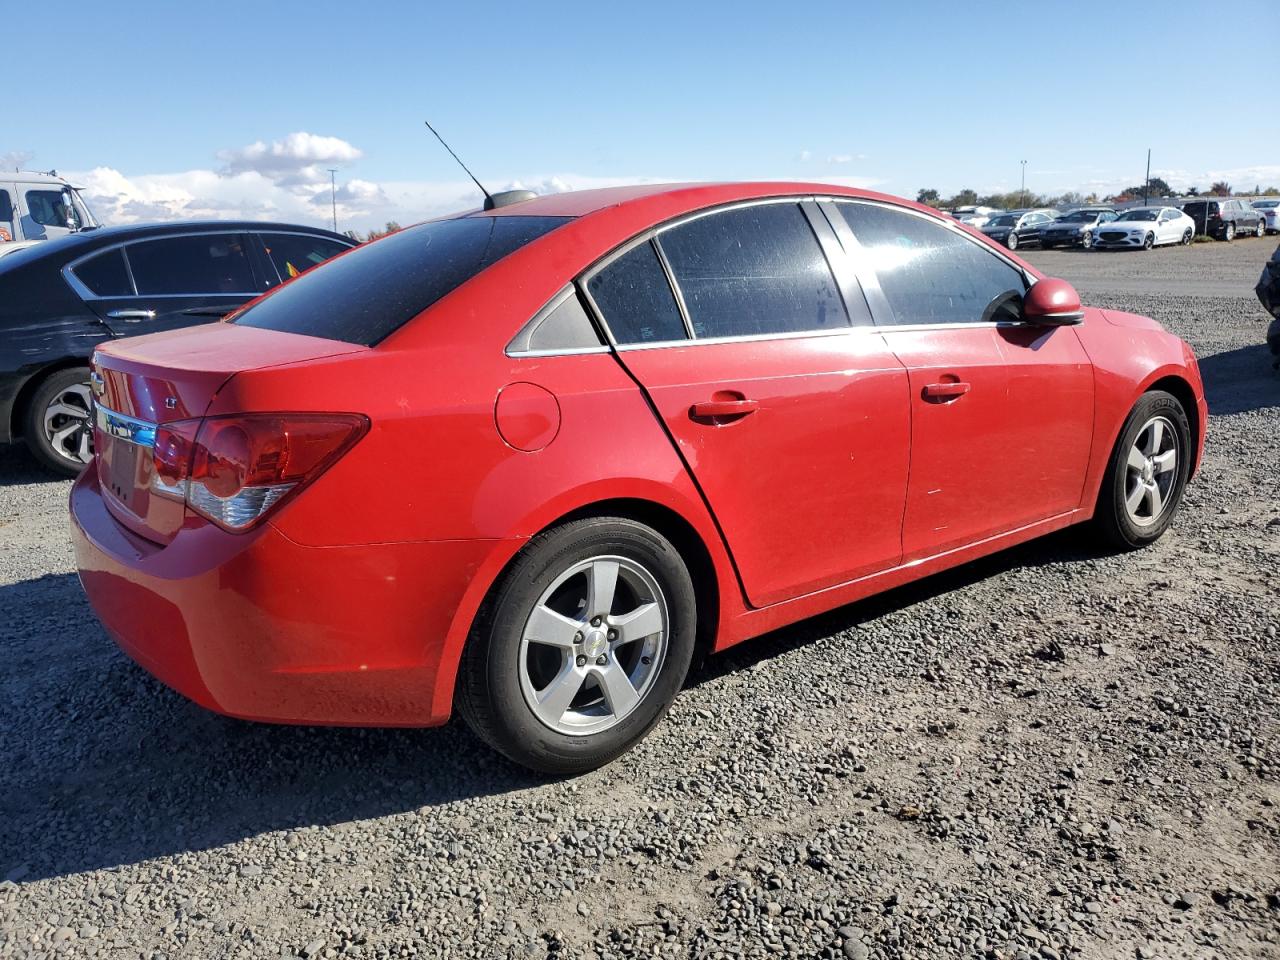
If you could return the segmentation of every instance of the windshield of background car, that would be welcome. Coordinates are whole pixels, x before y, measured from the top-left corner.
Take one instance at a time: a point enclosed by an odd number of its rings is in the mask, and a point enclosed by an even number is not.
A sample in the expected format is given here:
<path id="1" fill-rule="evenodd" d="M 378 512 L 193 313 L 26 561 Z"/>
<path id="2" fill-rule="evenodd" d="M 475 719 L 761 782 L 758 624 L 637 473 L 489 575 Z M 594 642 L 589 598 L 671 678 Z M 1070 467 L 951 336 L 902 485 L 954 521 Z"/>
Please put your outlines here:
<path id="1" fill-rule="evenodd" d="M 509 254 L 571 220 L 567 217 L 482 216 L 436 221 L 415 226 L 367 244 L 295 278 L 233 320 L 242 325 L 373 346 L 466 281 Z"/>
<path id="2" fill-rule="evenodd" d="M 1280 206 L 1280 201 L 1274 200 L 1270 200 L 1266 201 L 1257 201 L 1252 204 L 1256 209 L 1271 209 Z"/>
<path id="3" fill-rule="evenodd" d="M 988 222 L 987 226 L 1013 226 L 1015 223 L 1017 218 L 1013 216 L 1001 216 L 993 218 Z"/>
<path id="4" fill-rule="evenodd" d="M 1123 213 L 1118 219 L 1121 221 L 1153 221 L 1157 219 L 1158 211 L 1150 210 L 1133 210 Z"/>

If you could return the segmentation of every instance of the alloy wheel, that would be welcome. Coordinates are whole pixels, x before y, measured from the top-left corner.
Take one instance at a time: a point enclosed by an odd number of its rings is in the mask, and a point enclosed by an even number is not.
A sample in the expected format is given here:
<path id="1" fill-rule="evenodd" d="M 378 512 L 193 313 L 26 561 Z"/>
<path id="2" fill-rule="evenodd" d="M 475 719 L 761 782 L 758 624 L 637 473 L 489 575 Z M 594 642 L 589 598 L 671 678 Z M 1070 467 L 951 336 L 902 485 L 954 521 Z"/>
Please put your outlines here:
<path id="1" fill-rule="evenodd" d="M 1256 228 L 1255 237 L 1262 238 L 1265 234 L 1265 220 L 1260 219 Z"/>
<path id="2" fill-rule="evenodd" d="M 1017 249 L 1019 242 L 1016 232 L 1010 232 L 1006 241 L 1008 249 L 1013 250 Z"/>
<path id="3" fill-rule="evenodd" d="M 59 456 L 72 463 L 87 464 L 92 458 L 92 434 L 90 428 L 90 421 L 92 405 L 89 387 L 87 383 L 75 383 L 68 386 L 55 395 L 45 409 L 42 420 L 45 437 L 53 451 Z"/>
<path id="4" fill-rule="evenodd" d="M 527 704 L 541 723 L 559 733 L 576 736 L 594 735 L 617 725 L 635 710 L 652 688 L 661 671 L 668 646 L 670 623 L 667 603 L 656 577 L 637 561 L 622 556 L 597 556 L 578 562 L 564 570 L 539 597 L 522 630 L 519 655 L 520 685 Z"/>
<path id="5" fill-rule="evenodd" d="M 1154 245 L 1154 236 L 1152 233 L 1148 233 L 1145 238 L 1143 244 L 1143 249 L 1148 251 L 1152 249 Z"/>
<path id="6" fill-rule="evenodd" d="M 1224 230 L 1224 240 L 1231 243 L 1235 236 L 1235 229 L 1234 224 L 1228 223 Z"/>
<path id="7" fill-rule="evenodd" d="M 1188 245 L 1192 242 L 1193 236 L 1193 230 L 1189 228 L 1184 231 L 1181 241 L 1182 245 Z"/>
<path id="8" fill-rule="evenodd" d="M 1081 243 L 1083 249 L 1090 249 L 1092 244 L 1092 233 L 1087 230 L 1082 233 Z"/>
<path id="9" fill-rule="evenodd" d="M 1172 423 L 1165 416 L 1157 416 L 1150 419 L 1138 433 L 1126 457 L 1125 506 L 1130 520 L 1138 527 L 1147 527 L 1157 522 L 1170 505 L 1178 474 L 1179 436 Z"/>

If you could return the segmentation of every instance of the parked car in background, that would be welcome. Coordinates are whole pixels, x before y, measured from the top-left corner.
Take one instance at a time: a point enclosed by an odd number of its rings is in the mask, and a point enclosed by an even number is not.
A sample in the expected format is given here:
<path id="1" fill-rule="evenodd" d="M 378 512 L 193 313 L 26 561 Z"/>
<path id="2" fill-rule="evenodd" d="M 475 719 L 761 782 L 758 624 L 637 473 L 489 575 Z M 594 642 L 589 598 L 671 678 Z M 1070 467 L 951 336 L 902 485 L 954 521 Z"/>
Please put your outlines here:
<path id="1" fill-rule="evenodd" d="M 1093 241 L 1093 249 L 1142 249 L 1149 250 L 1160 245 L 1191 243 L 1195 232 L 1194 223 L 1188 215 L 1174 207 L 1160 206 L 1130 208 L 1121 213 L 1115 220 L 1095 230 Z"/>
<path id="2" fill-rule="evenodd" d="M 0 251 L 5 244 L 50 239 L 97 227 L 98 223 L 76 187 L 54 173 L 0 172 Z"/>
<path id="3" fill-rule="evenodd" d="M 1041 230 L 1055 221 L 1058 212 L 1048 209 L 1022 211 L 1018 210 L 993 216 L 980 229 L 983 233 L 1012 250 L 1024 246 L 1040 244 Z"/>
<path id="4" fill-rule="evenodd" d="M 300 272 L 354 246 L 350 239 L 324 230 L 285 224 L 207 221 L 101 228 L 38 244 L 0 258 L 0 443 L 22 438 L 45 467 L 72 476 L 88 462 L 91 452 L 89 357 L 95 347 L 109 340 L 213 321 Z"/>
<path id="5" fill-rule="evenodd" d="M 93 609 L 123 650 L 168 685 L 209 709 L 261 721 L 386 726 L 438 726 L 457 708 L 481 738 L 520 763 L 563 776 L 602 766 L 629 749 L 658 724 L 681 689 L 693 658 L 1042 534 L 1089 521 L 1115 545 L 1141 548 L 1163 535 L 1200 460 L 1208 416 L 1192 349 L 1149 318 L 1082 307 L 1076 292 L 932 209 L 847 188 L 809 183 L 632 186 L 543 196 L 418 225 L 362 247 L 272 293 L 225 323 L 103 344 L 95 354 L 98 451 L 69 496 L 77 569 Z"/>
<path id="6" fill-rule="evenodd" d="M 1242 235 L 1263 236 L 1266 228 L 1264 215 L 1247 201 L 1234 199 L 1196 199 L 1182 203 L 1180 209 L 1194 221 L 1195 232 L 1228 242 Z"/>
<path id="7" fill-rule="evenodd" d="M 959 221 L 975 228 L 979 228 L 986 224 L 993 216 L 1001 212 L 993 207 L 977 205 L 979 206 L 961 206 L 956 208 L 952 214 Z"/>
<path id="8" fill-rule="evenodd" d="M 1252 202 L 1252 206 L 1262 214 L 1264 222 L 1264 228 L 1267 233 L 1275 233 L 1280 232 L 1280 199 L 1263 199 Z"/>
<path id="9" fill-rule="evenodd" d="M 1041 246 L 1045 249 L 1061 246 L 1081 246 L 1087 249 L 1091 246 L 1094 233 L 1098 227 L 1117 219 L 1118 215 L 1113 208 L 1104 206 L 1080 207 L 1064 214 L 1041 230 Z"/>

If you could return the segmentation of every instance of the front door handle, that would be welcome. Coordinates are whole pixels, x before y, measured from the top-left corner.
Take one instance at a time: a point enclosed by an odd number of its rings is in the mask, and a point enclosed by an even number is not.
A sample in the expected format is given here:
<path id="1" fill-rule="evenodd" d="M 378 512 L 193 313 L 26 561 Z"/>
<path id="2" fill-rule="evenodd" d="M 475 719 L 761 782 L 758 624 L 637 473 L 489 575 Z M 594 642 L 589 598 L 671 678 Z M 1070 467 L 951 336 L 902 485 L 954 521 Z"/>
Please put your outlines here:
<path id="1" fill-rule="evenodd" d="M 124 320 L 130 322 L 137 322 L 145 320 L 151 320 L 155 318 L 156 314 L 155 310 L 131 309 L 119 309 L 108 311 L 107 316 L 110 319 Z"/>
<path id="2" fill-rule="evenodd" d="M 752 413 L 758 408 L 758 401 L 743 398 L 739 399 L 712 400 L 695 403 L 690 407 L 690 416 L 696 419 L 718 420 L 740 418 Z"/>
<path id="3" fill-rule="evenodd" d="M 970 384 L 966 382 L 953 381 L 929 384 L 923 388 L 923 396 L 927 400 L 951 401 L 959 398 L 970 391 Z"/>

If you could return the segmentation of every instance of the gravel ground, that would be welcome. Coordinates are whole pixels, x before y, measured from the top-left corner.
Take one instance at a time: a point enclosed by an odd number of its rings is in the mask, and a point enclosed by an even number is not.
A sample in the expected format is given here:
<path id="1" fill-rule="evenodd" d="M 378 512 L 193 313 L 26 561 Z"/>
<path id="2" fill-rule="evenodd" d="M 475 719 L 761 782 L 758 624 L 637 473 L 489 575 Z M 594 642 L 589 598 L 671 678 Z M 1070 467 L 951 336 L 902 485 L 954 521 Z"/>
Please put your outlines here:
<path id="1" fill-rule="evenodd" d="M 655 735 L 610 768 L 569 782 L 543 782 L 491 754 L 458 725 L 431 731 L 303 729 L 255 725 L 209 715 L 152 681 L 111 646 L 81 599 L 65 534 L 66 483 L 45 480 L 20 452 L 0 452 L 0 878 L 0 956 L 201 957 L 942 957 L 1280 957 L 1280 640 L 1275 568 L 1280 547 L 1280 380 L 1270 374 L 1252 285 L 1273 244 L 1250 240 L 1139 253 L 1030 252 L 1030 260 L 1075 282 L 1089 302 L 1151 314 L 1191 341 L 1200 354 L 1213 412 L 1206 463 L 1170 536 L 1141 554 L 1109 556 L 1072 530 L 744 645 L 701 668 Z"/>

